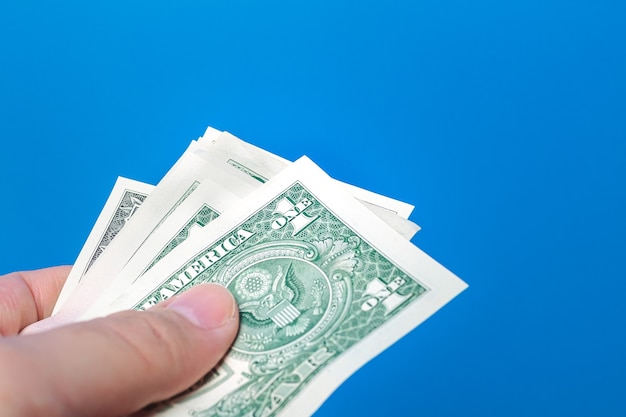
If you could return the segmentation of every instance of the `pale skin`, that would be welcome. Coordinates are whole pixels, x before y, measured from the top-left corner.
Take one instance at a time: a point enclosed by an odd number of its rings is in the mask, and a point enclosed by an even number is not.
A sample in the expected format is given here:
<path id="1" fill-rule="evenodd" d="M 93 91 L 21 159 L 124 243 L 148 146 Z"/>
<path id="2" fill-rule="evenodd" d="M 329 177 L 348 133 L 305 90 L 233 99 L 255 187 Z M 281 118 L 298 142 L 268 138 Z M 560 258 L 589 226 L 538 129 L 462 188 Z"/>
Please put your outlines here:
<path id="1" fill-rule="evenodd" d="M 232 295 L 224 288 L 211 284 L 199 285 L 146 311 L 128 311 L 89 321 L 66 325 L 38 333 L 20 335 L 20 331 L 30 324 L 48 317 L 70 270 L 69 265 L 32 271 L 12 273 L 0 277 L 0 408 L 3 416 L 97 416 L 108 417 L 129 415 L 151 403 L 171 397 L 190 386 L 213 368 L 231 346 L 239 327 L 239 314 Z"/>

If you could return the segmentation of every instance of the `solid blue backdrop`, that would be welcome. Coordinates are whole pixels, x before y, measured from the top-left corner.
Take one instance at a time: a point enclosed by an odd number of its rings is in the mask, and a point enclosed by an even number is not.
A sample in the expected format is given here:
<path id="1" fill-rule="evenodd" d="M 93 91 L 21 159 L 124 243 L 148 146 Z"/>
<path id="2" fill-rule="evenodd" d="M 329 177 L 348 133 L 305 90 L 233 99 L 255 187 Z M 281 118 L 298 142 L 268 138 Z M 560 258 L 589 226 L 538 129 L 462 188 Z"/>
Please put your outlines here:
<path id="1" fill-rule="evenodd" d="M 5 0 L 0 6 L 0 175 L 2 182 L 0 273 L 73 262 L 118 174 L 154 184 L 209 124 L 292 160 L 305 153 L 336 178 L 416 205 L 411 219 L 423 227 L 412 241 L 470 284 L 470 288 L 395 345 L 360 370 L 334 393 L 314 416 L 626 416 L 625 304 L 626 196 L 626 8 L 618 1 L 387 1 L 247 2 L 243 1 L 51 2 Z"/>

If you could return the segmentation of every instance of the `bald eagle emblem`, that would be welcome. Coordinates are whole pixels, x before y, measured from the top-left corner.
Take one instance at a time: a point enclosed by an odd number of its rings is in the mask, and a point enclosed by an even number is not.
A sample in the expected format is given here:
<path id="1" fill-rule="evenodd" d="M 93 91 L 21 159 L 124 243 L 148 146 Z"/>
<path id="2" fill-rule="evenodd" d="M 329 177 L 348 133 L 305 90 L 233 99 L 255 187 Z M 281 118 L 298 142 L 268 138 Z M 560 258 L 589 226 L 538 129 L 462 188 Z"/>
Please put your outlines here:
<path id="1" fill-rule="evenodd" d="M 286 269 L 280 264 L 272 271 L 265 268 L 252 268 L 244 272 L 237 280 L 234 289 L 240 301 L 239 310 L 250 319 L 262 325 L 271 321 L 279 329 L 284 329 L 286 336 L 296 336 L 305 332 L 310 321 L 308 317 L 301 317 L 303 310 L 301 305 L 306 295 L 304 283 L 297 276 L 292 262 Z"/>

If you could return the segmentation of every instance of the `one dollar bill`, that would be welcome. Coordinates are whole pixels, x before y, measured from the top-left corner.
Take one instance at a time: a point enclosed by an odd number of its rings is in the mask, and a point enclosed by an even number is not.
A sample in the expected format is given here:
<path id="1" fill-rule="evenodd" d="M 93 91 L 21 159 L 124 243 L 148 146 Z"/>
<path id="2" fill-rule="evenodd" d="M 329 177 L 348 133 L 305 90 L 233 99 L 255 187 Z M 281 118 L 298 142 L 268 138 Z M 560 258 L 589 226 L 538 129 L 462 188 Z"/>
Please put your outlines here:
<path id="1" fill-rule="evenodd" d="M 467 287 L 465 283 L 391 228 L 348 193 L 304 156 L 247 197 L 239 206 L 224 213 L 175 248 L 161 261 L 136 280 L 132 286 L 106 309 L 87 312 L 92 317 L 126 309 L 144 310 L 199 283 L 212 282 L 226 286 L 235 295 L 241 314 L 240 332 L 230 352 L 218 367 L 186 392 L 146 411 L 150 415 L 179 416 L 186 415 L 211 417 L 310 416 L 343 381 L 368 361 L 409 332 Z"/>

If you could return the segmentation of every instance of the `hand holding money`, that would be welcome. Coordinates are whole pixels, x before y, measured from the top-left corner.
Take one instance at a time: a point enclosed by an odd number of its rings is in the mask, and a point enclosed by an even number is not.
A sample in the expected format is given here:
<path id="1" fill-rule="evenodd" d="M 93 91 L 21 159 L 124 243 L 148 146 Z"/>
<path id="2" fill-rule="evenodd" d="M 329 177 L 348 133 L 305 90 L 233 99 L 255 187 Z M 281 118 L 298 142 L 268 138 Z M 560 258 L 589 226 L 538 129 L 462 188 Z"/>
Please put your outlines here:
<path id="1" fill-rule="evenodd" d="M 218 366 L 198 380 L 190 389 L 143 411 L 148 415 L 238 416 L 304 416 L 312 414 L 337 387 L 356 370 L 413 329 L 468 286 L 409 241 L 420 228 L 408 218 L 414 206 L 331 178 L 305 155 L 293 163 L 224 132 L 209 128 L 204 136 L 193 142 L 156 187 L 120 178 L 79 255 L 50 318 L 29 326 L 27 334 L 128 310 L 150 311 L 208 282 L 229 289 L 239 306 L 240 328 L 233 345 Z M 206 369 L 209 358 L 199 368 Z"/>
<path id="2" fill-rule="evenodd" d="M 39 334 L 16 336 L 23 327 L 50 313 L 69 270 L 69 266 L 10 274 L 0 278 L 0 332 L 4 337 L 0 339 L 0 403 L 3 416 L 114 416 L 127 415 L 140 409 L 151 403 L 169 398 L 191 385 L 212 369 L 231 345 L 238 328 L 237 308 L 231 294 L 222 287 L 212 284 L 202 285 L 169 300 L 145 313 L 127 311 L 104 318 L 70 325 Z"/>

